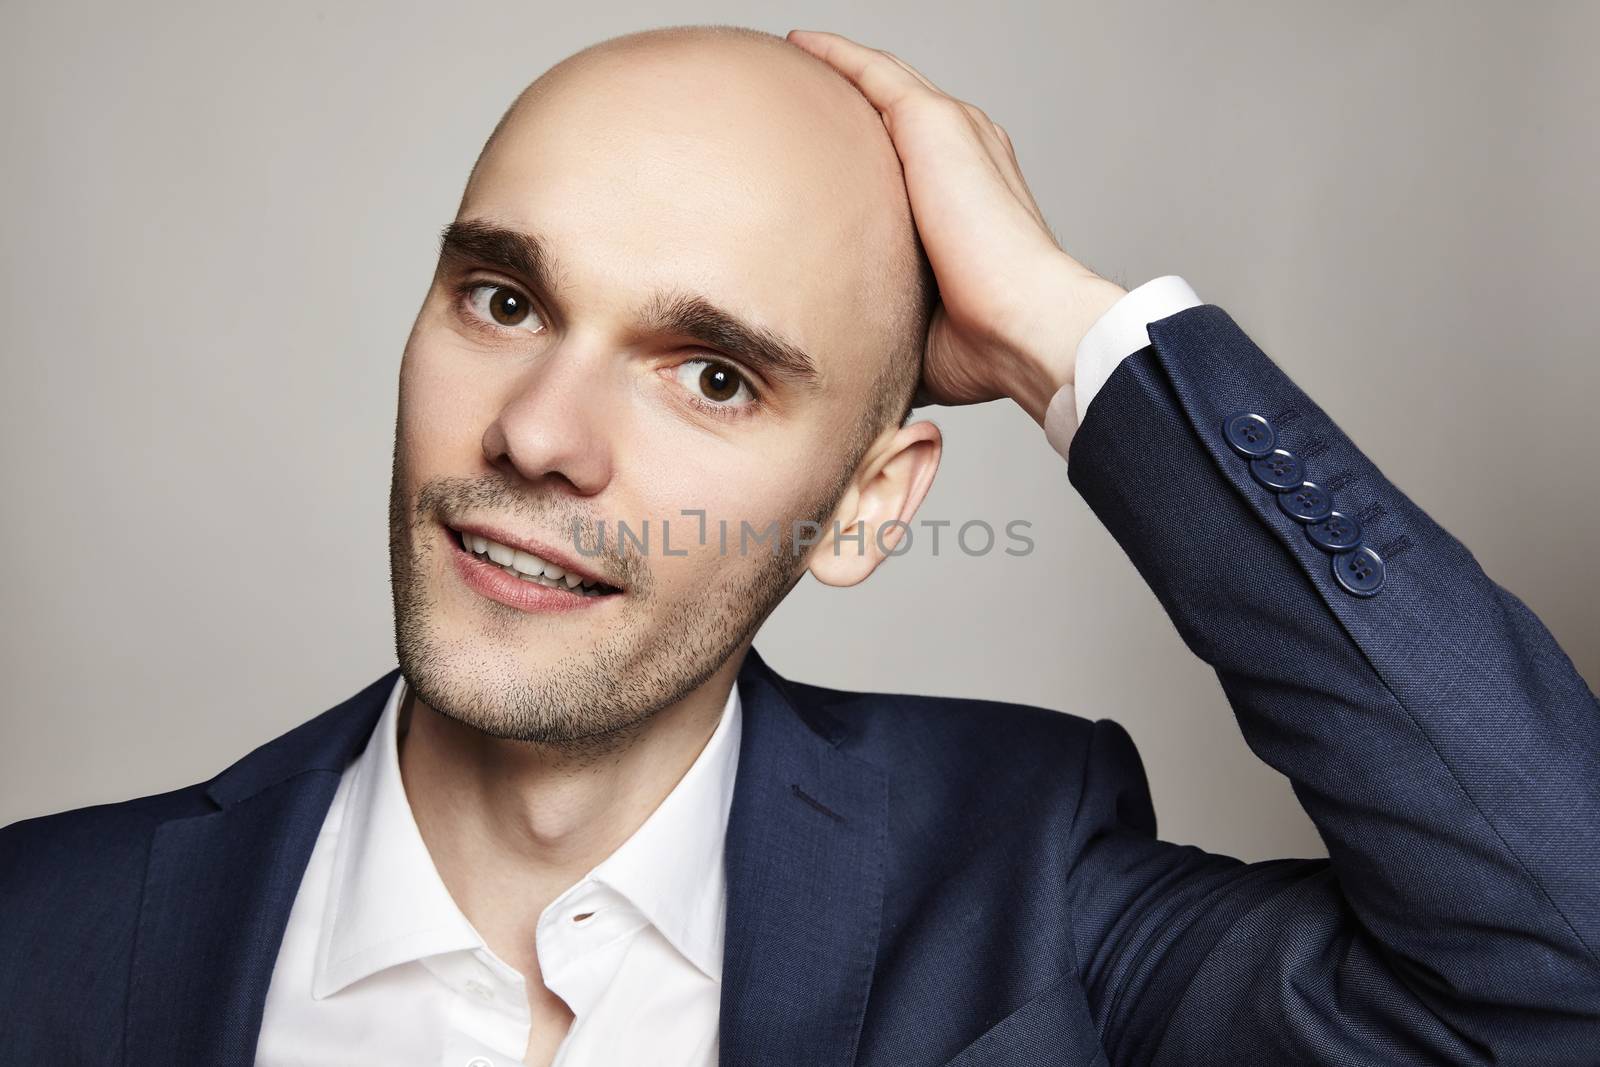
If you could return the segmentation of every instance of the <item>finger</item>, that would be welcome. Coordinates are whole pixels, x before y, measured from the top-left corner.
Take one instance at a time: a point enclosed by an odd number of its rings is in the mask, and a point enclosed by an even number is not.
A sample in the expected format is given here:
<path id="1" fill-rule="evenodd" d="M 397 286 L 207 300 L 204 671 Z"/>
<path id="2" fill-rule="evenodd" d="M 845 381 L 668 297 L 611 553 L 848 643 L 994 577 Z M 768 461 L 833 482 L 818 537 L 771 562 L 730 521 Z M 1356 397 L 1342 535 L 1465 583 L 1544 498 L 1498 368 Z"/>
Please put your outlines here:
<path id="1" fill-rule="evenodd" d="M 980 107 L 958 100 L 990 155 L 992 164 L 1012 194 L 1035 218 L 1042 226 L 1044 222 L 1042 215 L 1025 181 L 1008 137 L 1003 129 L 989 118 Z"/>
<path id="2" fill-rule="evenodd" d="M 883 50 L 882 54 L 900 66 L 918 80 L 932 92 L 947 96 L 924 75 L 893 53 Z"/>
<path id="3" fill-rule="evenodd" d="M 1024 199 L 1030 206 L 1033 213 L 1043 226 L 1047 226 L 1040 210 L 1023 173 L 1012 142 L 1006 130 L 998 124 L 994 124 L 994 128 L 997 135 L 1004 146 L 1016 174 Z"/>
<path id="4" fill-rule="evenodd" d="M 840 35 L 825 31 L 790 30 L 788 40 L 827 62 L 853 83 L 872 104 L 882 112 L 894 110 L 907 98 L 938 91 L 907 66 L 879 50 L 866 47 Z"/>

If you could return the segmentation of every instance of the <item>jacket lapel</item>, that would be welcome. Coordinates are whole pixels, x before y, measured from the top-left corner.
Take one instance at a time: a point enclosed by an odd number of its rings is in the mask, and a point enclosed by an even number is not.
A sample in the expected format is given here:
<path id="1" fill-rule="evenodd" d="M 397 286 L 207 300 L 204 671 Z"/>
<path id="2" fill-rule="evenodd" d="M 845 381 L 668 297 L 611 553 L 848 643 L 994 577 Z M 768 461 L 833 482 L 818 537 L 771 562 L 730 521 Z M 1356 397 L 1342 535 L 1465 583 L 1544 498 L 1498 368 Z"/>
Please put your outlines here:
<path id="1" fill-rule="evenodd" d="M 155 829 L 146 877 L 130 975 L 126 1051 L 127 1063 L 199 1064 L 246 1067 L 252 1063 L 267 990 L 286 923 L 302 876 L 343 769 L 365 744 L 399 675 L 397 667 L 348 700 L 256 750 L 213 779 L 205 793 L 216 810 L 164 822 Z"/>
<path id="2" fill-rule="evenodd" d="M 803 1065 L 807 1067 L 833 1067 L 854 1062 L 877 949 L 883 892 L 887 820 L 887 780 L 884 771 L 839 749 L 845 725 L 801 697 L 751 649 L 740 675 L 743 736 L 725 846 L 727 910 L 720 1006 L 720 1063 L 725 1067 Z"/>

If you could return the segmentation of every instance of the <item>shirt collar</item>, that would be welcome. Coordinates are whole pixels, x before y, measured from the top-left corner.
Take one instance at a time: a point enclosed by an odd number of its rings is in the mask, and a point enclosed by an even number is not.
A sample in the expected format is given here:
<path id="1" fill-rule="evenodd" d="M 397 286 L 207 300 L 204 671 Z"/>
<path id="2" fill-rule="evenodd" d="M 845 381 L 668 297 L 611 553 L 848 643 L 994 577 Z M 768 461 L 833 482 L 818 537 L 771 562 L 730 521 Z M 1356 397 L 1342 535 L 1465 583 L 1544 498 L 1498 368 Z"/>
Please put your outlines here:
<path id="1" fill-rule="evenodd" d="M 734 788 L 742 729 L 742 709 L 737 682 L 731 687 L 721 719 L 708 742 L 677 784 L 630 838 L 591 871 L 589 878 L 607 884 L 629 900 L 682 955 L 713 980 L 721 981 L 725 907 L 724 842 Z"/>
<path id="2" fill-rule="evenodd" d="M 318 1000 L 385 968 L 449 951 L 485 948 L 485 942 L 449 895 L 418 830 L 400 775 L 398 722 L 408 688 L 403 674 L 396 681 L 368 745 L 347 771 L 329 890 L 318 942 L 313 994 Z M 720 981 L 725 917 L 724 842 L 742 732 L 742 710 L 737 683 L 733 685 L 714 733 L 679 782 L 632 836 L 551 907 L 591 880 L 604 883 L 628 899 L 683 956 L 712 979 Z"/>

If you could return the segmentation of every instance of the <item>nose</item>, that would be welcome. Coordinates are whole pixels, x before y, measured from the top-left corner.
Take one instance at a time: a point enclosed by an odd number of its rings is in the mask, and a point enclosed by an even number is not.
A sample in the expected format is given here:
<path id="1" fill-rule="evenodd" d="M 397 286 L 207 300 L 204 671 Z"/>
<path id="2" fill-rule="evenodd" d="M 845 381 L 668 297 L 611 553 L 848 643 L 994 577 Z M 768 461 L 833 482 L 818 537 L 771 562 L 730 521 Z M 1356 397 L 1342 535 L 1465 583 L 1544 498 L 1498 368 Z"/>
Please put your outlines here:
<path id="1" fill-rule="evenodd" d="M 482 438 L 483 453 L 490 464 L 534 484 L 564 483 L 568 491 L 589 497 L 600 492 L 611 479 L 614 413 L 622 406 L 606 394 L 620 390 L 621 384 L 600 354 L 558 350 L 550 351 L 512 384 L 502 406 Z"/>

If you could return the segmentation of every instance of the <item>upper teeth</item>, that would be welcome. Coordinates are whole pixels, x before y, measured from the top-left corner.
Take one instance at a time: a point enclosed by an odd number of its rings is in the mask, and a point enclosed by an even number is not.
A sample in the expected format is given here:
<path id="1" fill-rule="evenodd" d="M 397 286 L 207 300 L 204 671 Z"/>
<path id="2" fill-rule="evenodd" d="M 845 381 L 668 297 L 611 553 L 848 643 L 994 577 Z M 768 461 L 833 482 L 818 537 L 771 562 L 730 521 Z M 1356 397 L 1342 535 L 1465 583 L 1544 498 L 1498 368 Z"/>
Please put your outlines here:
<path id="1" fill-rule="evenodd" d="M 531 553 L 495 542 L 475 534 L 462 532 L 463 545 L 477 555 L 486 556 L 497 565 L 519 577 L 552 587 L 574 589 L 582 595 L 599 595 L 599 588 L 603 583 L 590 579 L 585 579 Z"/>

